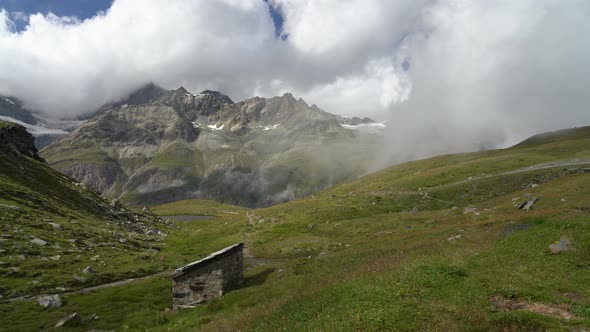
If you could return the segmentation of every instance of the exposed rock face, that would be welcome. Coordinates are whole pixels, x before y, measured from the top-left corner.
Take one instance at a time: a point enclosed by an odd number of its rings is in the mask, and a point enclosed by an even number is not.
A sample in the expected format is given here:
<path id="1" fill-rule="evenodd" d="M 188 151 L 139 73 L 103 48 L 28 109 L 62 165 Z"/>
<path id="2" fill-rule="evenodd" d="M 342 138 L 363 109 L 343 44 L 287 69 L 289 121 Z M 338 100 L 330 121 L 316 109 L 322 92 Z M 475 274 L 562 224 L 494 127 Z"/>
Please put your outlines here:
<path id="1" fill-rule="evenodd" d="M 0 153 L 9 153 L 27 156 L 38 160 L 42 160 L 37 154 L 37 149 L 34 144 L 34 137 L 26 131 L 26 129 L 22 126 L 17 124 L 0 121 Z"/>
<path id="2" fill-rule="evenodd" d="M 343 118 L 323 111 L 314 105 L 310 107 L 301 99 L 297 100 L 290 94 L 272 98 L 257 97 L 236 103 L 219 92 L 207 90 L 195 95 L 182 88 L 164 92 L 160 88 L 148 87 L 144 91 L 101 112 L 64 139 L 44 149 L 42 153 L 51 166 L 113 198 L 122 196 L 124 202 L 139 204 L 154 204 L 194 197 L 215 199 L 220 201 L 248 206 L 262 206 L 289 200 L 365 173 L 371 151 L 368 147 L 373 142 L 357 140 L 354 131 L 343 128 L 339 123 Z"/>

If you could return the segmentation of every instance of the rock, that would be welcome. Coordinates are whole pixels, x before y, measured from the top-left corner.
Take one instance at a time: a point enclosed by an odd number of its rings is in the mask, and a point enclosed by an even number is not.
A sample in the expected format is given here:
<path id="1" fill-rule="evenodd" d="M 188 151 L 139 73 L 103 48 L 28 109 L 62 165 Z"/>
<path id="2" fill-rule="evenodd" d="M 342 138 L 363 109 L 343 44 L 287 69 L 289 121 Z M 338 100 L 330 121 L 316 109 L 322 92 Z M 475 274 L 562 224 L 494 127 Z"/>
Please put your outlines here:
<path id="1" fill-rule="evenodd" d="M 558 254 L 562 252 L 570 251 L 572 248 L 571 242 L 568 238 L 564 237 L 561 237 L 560 240 L 553 243 L 549 246 L 550 251 L 554 254 Z"/>
<path id="2" fill-rule="evenodd" d="M 417 207 L 413 207 L 410 211 L 411 214 L 417 214 L 419 213 L 419 209 Z"/>
<path id="3" fill-rule="evenodd" d="M 95 320 L 99 319 L 99 316 L 95 313 L 94 313 L 87 319 L 90 320 Z"/>
<path id="4" fill-rule="evenodd" d="M 47 295 L 38 297 L 37 300 L 38 304 L 46 308 L 59 308 L 62 306 L 62 302 L 60 296 L 56 294 L 52 295 Z"/>
<path id="5" fill-rule="evenodd" d="M 474 214 L 478 213 L 476 207 L 468 206 L 470 207 L 465 207 L 463 211 L 463 215 L 464 214 L 474 213 Z"/>
<path id="6" fill-rule="evenodd" d="M 120 201 L 116 198 L 114 199 L 110 202 L 110 206 L 114 208 L 120 208 L 121 206 Z"/>
<path id="7" fill-rule="evenodd" d="M 92 268 L 92 265 L 91 265 L 89 266 L 88 266 L 82 270 L 83 273 L 88 274 L 95 274 L 95 272 Z"/>
<path id="8" fill-rule="evenodd" d="M 48 244 L 48 242 L 38 238 L 33 238 L 31 241 L 31 243 L 42 246 L 44 246 Z"/>
<path id="9" fill-rule="evenodd" d="M 81 320 L 80 314 L 79 316 L 78 313 L 73 313 L 71 314 L 70 314 L 61 319 L 55 326 L 56 328 L 59 327 L 65 326 L 67 324 L 69 325 L 73 323 Z"/>
<path id="10" fill-rule="evenodd" d="M 310 231 L 312 229 L 316 226 L 315 225 L 310 223 L 307 227 Z"/>
<path id="11" fill-rule="evenodd" d="M 54 256 L 50 256 L 49 259 L 51 260 L 58 261 L 62 258 L 61 257 L 60 255 L 56 255 Z"/>
<path id="12" fill-rule="evenodd" d="M 58 229 L 58 230 L 62 228 L 63 227 L 59 224 L 52 222 L 47 223 L 52 226 L 54 229 Z"/>
<path id="13" fill-rule="evenodd" d="M 521 203 L 518 207 L 518 209 L 528 211 L 534 208 L 534 204 L 539 201 L 539 199 L 535 197 L 532 198 Z"/>
<path id="14" fill-rule="evenodd" d="M 447 241 L 452 242 L 456 241 L 462 238 L 462 235 L 454 235 L 456 236 L 452 236 L 447 239 Z"/>
<path id="15" fill-rule="evenodd" d="M 142 209 L 143 212 L 149 212 L 149 209 L 148 208 L 144 206 Z"/>

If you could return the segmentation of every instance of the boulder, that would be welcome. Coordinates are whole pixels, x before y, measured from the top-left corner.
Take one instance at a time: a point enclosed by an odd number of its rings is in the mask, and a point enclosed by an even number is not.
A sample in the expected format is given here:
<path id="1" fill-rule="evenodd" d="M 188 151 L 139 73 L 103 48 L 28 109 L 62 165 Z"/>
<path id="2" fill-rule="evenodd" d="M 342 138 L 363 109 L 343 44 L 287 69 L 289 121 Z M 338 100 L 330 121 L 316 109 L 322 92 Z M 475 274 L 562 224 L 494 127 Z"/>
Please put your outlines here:
<path id="1" fill-rule="evenodd" d="M 42 246 L 44 246 L 48 244 L 48 242 L 38 238 L 33 238 L 31 241 L 31 243 Z"/>
<path id="2" fill-rule="evenodd" d="M 52 222 L 47 223 L 52 226 L 54 229 L 58 229 L 58 230 L 62 228 L 63 227 L 59 224 Z"/>
<path id="3" fill-rule="evenodd" d="M 90 265 L 88 266 L 82 270 L 83 273 L 88 274 L 93 274 L 96 272 L 92 269 L 92 265 Z"/>
<path id="4" fill-rule="evenodd" d="M 447 241 L 452 242 L 459 240 L 462 238 L 462 235 L 456 235 L 449 237 L 447 240 Z"/>
<path id="5" fill-rule="evenodd" d="M 69 325 L 77 321 L 80 321 L 81 319 L 80 315 L 77 313 L 74 313 L 70 314 L 61 319 L 55 326 L 56 328 L 64 326 Z"/>
<path id="6" fill-rule="evenodd" d="M 52 295 L 47 295 L 38 297 L 37 300 L 38 304 L 46 308 L 59 308 L 62 306 L 62 302 L 60 296 L 56 294 Z"/>
<path id="7" fill-rule="evenodd" d="M 120 208 L 121 206 L 120 202 L 119 200 L 115 198 L 116 199 L 114 199 L 110 202 L 110 206 L 114 208 Z"/>
<path id="8" fill-rule="evenodd" d="M 539 201 L 539 198 L 534 197 L 521 203 L 518 207 L 518 209 L 526 211 L 528 211 L 534 208 L 534 204 Z"/>
<path id="9" fill-rule="evenodd" d="M 553 243 L 549 246 L 550 251 L 554 254 L 558 254 L 562 252 L 570 251 L 572 249 L 572 245 L 570 240 L 566 237 L 562 237 L 560 240 Z"/>

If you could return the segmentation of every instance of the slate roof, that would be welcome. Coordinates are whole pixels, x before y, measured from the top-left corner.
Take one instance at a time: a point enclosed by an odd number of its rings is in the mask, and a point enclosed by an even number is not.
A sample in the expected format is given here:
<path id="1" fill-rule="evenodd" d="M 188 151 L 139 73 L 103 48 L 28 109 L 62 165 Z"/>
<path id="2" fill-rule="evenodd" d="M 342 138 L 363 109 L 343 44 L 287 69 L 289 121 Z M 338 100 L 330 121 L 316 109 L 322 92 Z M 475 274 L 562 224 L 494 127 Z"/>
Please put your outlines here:
<path id="1" fill-rule="evenodd" d="M 177 269 L 172 273 L 171 277 L 174 278 L 179 276 L 190 270 L 199 268 L 209 264 L 210 263 L 227 256 L 236 252 L 242 249 L 245 243 L 241 242 L 228 247 L 222 249 L 213 253 L 206 257 L 197 261 L 190 263 L 182 267 Z"/>

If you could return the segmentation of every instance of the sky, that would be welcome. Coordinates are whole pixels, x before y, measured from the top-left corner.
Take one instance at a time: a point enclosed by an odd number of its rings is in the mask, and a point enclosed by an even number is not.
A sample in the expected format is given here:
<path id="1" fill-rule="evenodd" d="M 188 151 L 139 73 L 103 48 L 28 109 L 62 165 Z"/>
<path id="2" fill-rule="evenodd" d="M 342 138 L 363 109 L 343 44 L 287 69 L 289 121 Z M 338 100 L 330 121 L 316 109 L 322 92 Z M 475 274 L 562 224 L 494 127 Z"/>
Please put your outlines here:
<path id="1" fill-rule="evenodd" d="M 537 132 L 590 124 L 587 78 L 590 72 L 590 4 L 588 0 L 396 0 L 116 0 L 112 1 L 22 0 L 0 0 L 0 94 L 20 98 L 29 107 L 52 117 L 72 117 L 93 111 L 104 103 L 121 99 L 149 81 L 170 89 L 182 86 L 193 92 L 209 89 L 222 91 L 236 101 L 258 95 L 268 97 L 289 92 L 327 111 L 348 116 L 367 116 L 388 122 L 387 147 L 383 158 L 413 159 L 438 153 L 465 151 L 506 146 Z"/>

